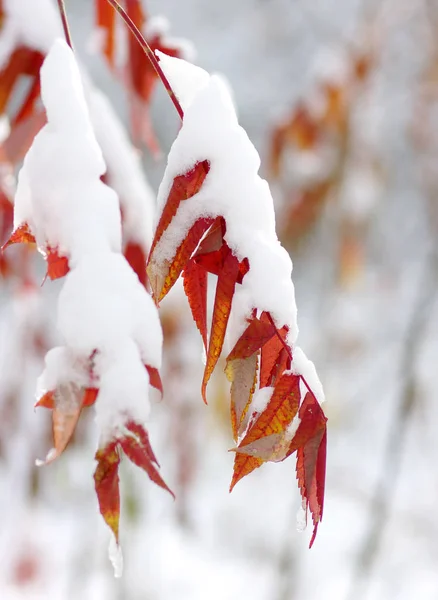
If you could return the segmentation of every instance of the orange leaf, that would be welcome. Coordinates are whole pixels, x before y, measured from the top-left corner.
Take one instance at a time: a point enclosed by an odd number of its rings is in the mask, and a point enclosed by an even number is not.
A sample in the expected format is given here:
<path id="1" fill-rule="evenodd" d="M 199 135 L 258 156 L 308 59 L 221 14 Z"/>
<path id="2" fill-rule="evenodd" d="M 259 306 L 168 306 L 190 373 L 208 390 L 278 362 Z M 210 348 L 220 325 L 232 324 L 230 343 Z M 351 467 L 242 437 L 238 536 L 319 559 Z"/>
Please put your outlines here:
<path id="1" fill-rule="evenodd" d="M 149 262 L 148 271 L 149 278 L 155 302 L 158 303 L 165 297 L 177 280 L 190 259 L 202 236 L 211 224 L 212 219 L 202 218 L 196 221 L 192 226 L 183 241 L 178 248 L 171 262 L 165 261 L 162 263 L 158 263 L 153 260 Z"/>
<path id="2" fill-rule="evenodd" d="M 40 97 L 41 90 L 40 85 L 40 80 L 38 74 L 36 74 L 24 100 L 21 106 L 10 123 L 14 127 L 33 116 L 35 110 L 35 106 L 37 102 Z"/>
<path id="3" fill-rule="evenodd" d="M 300 396 L 299 377 L 294 375 L 283 375 L 276 385 L 266 408 L 258 417 L 250 427 L 245 436 L 236 449 L 236 453 L 231 490 L 237 482 L 264 462 L 269 460 L 276 461 L 283 460 L 288 449 L 286 445 L 287 439 L 287 429 L 297 414 Z"/>
<path id="4" fill-rule="evenodd" d="M 96 401 L 99 392 L 99 388 L 86 388 L 83 399 L 82 407 L 89 407 L 93 405 Z"/>
<path id="5" fill-rule="evenodd" d="M 206 160 L 195 164 L 194 167 L 184 174 L 175 177 L 162 213 L 159 220 L 152 245 L 148 263 L 151 263 L 155 247 L 170 224 L 178 209 L 181 202 L 190 198 L 197 194 L 201 188 L 210 169 L 210 163 Z"/>
<path id="6" fill-rule="evenodd" d="M 41 407 L 49 409 L 53 409 L 55 405 L 54 395 L 54 391 L 49 391 L 44 394 L 35 404 L 35 408 L 37 408 Z"/>
<path id="7" fill-rule="evenodd" d="M 69 271 L 69 265 L 68 258 L 64 256 L 59 256 L 57 249 L 52 249 L 49 246 L 46 257 L 48 267 L 47 268 L 47 276 L 52 280 L 58 279 L 66 275 Z"/>
<path id="8" fill-rule="evenodd" d="M 145 429 L 140 425 L 130 420 L 125 427 L 133 434 L 124 436 L 120 440 L 120 444 L 127 457 L 135 464 L 146 472 L 151 480 L 158 485 L 169 492 L 174 497 L 173 493 L 162 478 L 154 464 L 159 466 L 149 441 L 149 437 Z"/>
<path id="9" fill-rule="evenodd" d="M 231 309 L 232 301 L 239 272 L 239 261 L 228 248 L 228 253 L 225 259 L 221 270 L 218 277 L 209 344 L 201 391 L 205 404 L 206 402 L 206 389 L 208 382 L 220 356 L 223 345 L 225 333 Z"/>
<path id="10" fill-rule="evenodd" d="M 225 371 L 228 378 L 232 383 L 230 392 L 231 394 L 231 421 L 234 440 L 236 440 L 246 428 L 248 411 L 256 386 L 257 381 L 258 359 L 258 354 L 255 353 L 249 357 L 242 359 L 227 360 L 227 365 Z"/>
<path id="11" fill-rule="evenodd" d="M 290 358 L 287 353 L 281 340 L 285 340 L 288 330 L 286 326 L 278 330 L 278 335 L 276 334 L 263 345 L 261 352 L 260 383 L 260 388 L 271 386 L 275 386 L 276 381 L 282 374 L 285 369 L 290 368 Z M 267 319 L 264 312 L 261 317 L 262 320 Z"/>
<path id="12" fill-rule="evenodd" d="M 132 242 L 128 242 L 125 248 L 124 255 L 129 264 L 134 271 L 137 275 L 140 282 L 145 288 L 147 284 L 146 263 L 146 257 L 143 249 L 138 243 Z"/>
<path id="13" fill-rule="evenodd" d="M 238 449 L 239 452 L 243 451 L 245 447 L 269 435 L 276 434 L 283 434 L 298 412 L 299 403 L 300 399 L 299 376 L 290 374 L 286 374 L 281 377 L 276 385 L 266 408 L 259 416 L 240 443 Z"/>
<path id="14" fill-rule="evenodd" d="M 98 499 L 100 511 L 105 521 L 114 534 L 117 542 L 119 538 L 120 495 L 118 470 L 120 459 L 117 441 L 113 441 L 97 451 L 95 457 L 98 463 L 94 474 L 95 488 Z"/>
<path id="15" fill-rule="evenodd" d="M 47 397 L 44 404 L 49 405 L 51 400 L 53 399 L 52 425 L 54 442 L 54 449 L 46 456 L 45 464 L 52 462 L 62 454 L 69 442 L 75 430 L 82 408 L 84 398 L 81 388 L 71 383 L 61 384 L 53 393 L 53 398 Z"/>
<path id="16" fill-rule="evenodd" d="M 205 350 L 207 353 L 207 278 L 208 280 L 207 272 L 192 259 L 188 263 L 184 270 L 183 276 L 185 293 L 188 299 L 193 318 L 200 333 L 202 338 Z"/>
<path id="17" fill-rule="evenodd" d="M 223 244 L 223 238 L 225 234 L 226 230 L 226 226 L 225 221 L 223 217 L 217 217 L 204 237 L 200 243 L 194 257 L 200 256 L 204 254 L 208 254 L 215 251 L 220 250 Z"/>
<path id="18" fill-rule="evenodd" d="M 264 462 L 262 459 L 255 457 L 238 453 L 236 453 L 235 458 L 233 470 L 233 475 L 229 491 L 231 492 L 236 484 L 244 477 L 262 465 Z"/>
<path id="19" fill-rule="evenodd" d="M 233 360 L 237 358 L 246 358 L 250 356 L 261 348 L 276 334 L 275 327 L 271 322 L 255 318 L 253 318 L 244 332 L 241 336 L 228 356 L 227 361 Z"/>
<path id="20" fill-rule="evenodd" d="M 103 52 L 111 68 L 115 68 L 115 36 L 116 12 L 110 4 L 105 0 L 96 0 L 96 24 L 99 29 L 105 31 L 105 38 Z"/>
<path id="21" fill-rule="evenodd" d="M 35 408 L 39 408 L 41 407 L 53 410 L 55 406 L 55 391 L 49 391 L 44 394 L 35 404 Z M 91 406 L 95 403 L 99 391 L 98 388 L 86 388 L 84 392 L 82 403 L 82 407 L 87 407 Z"/>
<path id="22" fill-rule="evenodd" d="M 46 117 L 44 111 L 39 110 L 24 120 L 21 120 L 12 128 L 8 137 L 3 143 L 2 148 L 6 160 L 12 164 L 19 162 L 22 160 L 30 147 L 36 135 L 46 123 Z"/>
<path id="23" fill-rule="evenodd" d="M 310 548 L 314 541 L 319 523 L 322 519 L 323 513 L 325 480 L 327 435 L 326 430 L 326 418 L 318 402 L 312 394 L 307 393 L 299 411 L 300 423 L 287 451 L 286 458 L 297 449 L 297 477 L 305 509 L 309 508 L 312 515 L 314 529 L 310 543 Z"/>
<path id="24" fill-rule="evenodd" d="M 145 365 L 147 371 L 149 375 L 150 385 L 156 389 L 161 393 L 161 396 L 163 396 L 163 387 L 160 375 L 158 369 L 155 368 L 148 365 Z"/>
<path id="25" fill-rule="evenodd" d="M 38 77 L 39 73 L 44 57 L 40 52 L 32 50 L 24 46 L 20 46 L 14 50 L 10 56 L 8 61 L 0 72 L 0 114 L 6 113 L 6 108 L 12 95 L 14 89 L 18 81 L 21 76 L 31 76 Z"/>
<path id="26" fill-rule="evenodd" d="M 8 241 L 3 245 L 2 250 L 3 251 L 9 246 L 16 243 L 20 243 L 35 244 L 36 242 L 35 238 L 31 232 L 29 227 L 27 223 L 23 223 L 18 228 L 13 231 Z"/>

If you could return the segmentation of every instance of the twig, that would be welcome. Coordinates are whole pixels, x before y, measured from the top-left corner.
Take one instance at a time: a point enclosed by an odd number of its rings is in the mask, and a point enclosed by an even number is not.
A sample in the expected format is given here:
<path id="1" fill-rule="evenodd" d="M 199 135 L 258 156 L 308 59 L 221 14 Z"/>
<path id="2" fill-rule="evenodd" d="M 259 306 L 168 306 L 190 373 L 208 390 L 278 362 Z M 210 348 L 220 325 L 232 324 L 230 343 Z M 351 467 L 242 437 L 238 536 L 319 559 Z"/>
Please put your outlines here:
<path id="1" fill-rule="evenodd" d="M 152 65 L 163 84 L 182 121 L 184 115 L 182 108 L 168 80 L 160 66 L 156 57 L 143 35 L 129 16 L 117 0 L 106 0 L 120 16 L 133 34 Z"/>
<path id="2" fill-rule="evenodd" d="M 73 50 L 73 45 L 71 36 L 67 17 L 64 0 L 57 0 L 63 28 L 66 41 L 70 48 Z"/>

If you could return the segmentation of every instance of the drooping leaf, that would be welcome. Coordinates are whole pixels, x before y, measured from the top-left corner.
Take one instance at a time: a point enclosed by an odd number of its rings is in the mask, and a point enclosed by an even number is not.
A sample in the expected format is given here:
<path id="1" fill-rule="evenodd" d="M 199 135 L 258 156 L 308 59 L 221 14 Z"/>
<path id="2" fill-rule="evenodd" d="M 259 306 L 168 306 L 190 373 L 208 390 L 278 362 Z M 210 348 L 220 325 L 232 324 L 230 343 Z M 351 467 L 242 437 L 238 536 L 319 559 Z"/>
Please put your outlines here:
<path id="1" fill-rule="evenodd" d="M 245 454 L 248 460 L 236 459 L 233 480 L 233 486 L 244 476 L 248 474 L 248 468 L 253 471 L 254 458 L 264 461 L 277 461 L 285 458 L 290 442 L 287 438 L 288 428 L 297 414 L 300 400 L 299 375 L 285 374 L 279 380 L 264 411 L 260 414 L 255 422 L 250 427 L 236 449 L 237 454 Z"/>
<path id="2" fill-rule="evenodd" d="M 47 268 L 47 276 L 52 280 L 58 279 L 66 275 L 69 271 L 69 264 L 67 256 L 60 256 L 57 249 L 52 249 L 49 247 L 46 254 Z"/>
<path id="3" fill-rule="evenodd" d="M 325 480 L 327 435 L 326 428 L 326 418 L 318 402 L 313 394 L 307 393 L 299 411 L 300 423 L 288 449 L 286 458 L 297 449 L 297 477 L 305 509 L 309 508 L 312 515 L 314 528 L 310 544 L 310 548 L 315 539 L 319 523 L 323 515 Z"/>
<path id="4" fill-rule="evenodd" d="M 205 218 L 201 218 L 194 223 L 178 248 L 171 262 L 166 260 L 161 263 L 153 261 L 149 264 L 148 273 L 155 302 L 158 304 L 168 293 L 175 283 L 188 263 L 193 252 L 198 244 L 200 239 L 211 224 L 212 219 Z"/>
<path id="5" fill-rule="evenodd" d="M 253 318 L 244 332 L 241 336 L 228 356 L 226 361 L 230 361 L 238 358 L 242 359 L 247 358 L 260 349 L 275 335 L 275 327 L 271 322 L 260 319 Z"/>
<path id="6" fill-rule="evenodd" d="M 52 397 L 54 401 L 52 416 L 52 423 L 54 447 L 49 453 L 45 460 L 45 464 L 52 462 L 62 454 L 69 442 L 74 432 L 82 409 L 84 397 L 83 390 L 75 384 L 71 383 L 66 383 L 59 386 L 54 392 Z M 47 405 L 50 401 L 50 395 L 46 400 Z"/>
<path id="7" fill-rule="evenodd" d="M 202 338 L 205 350 L 207 353 L 207 280 L 208 276 L 206 270 L 191 259 L 183 271 L 184 289 L 185 293 L 188 299 L 193 318 Z"/>
<path id="8" fill-rule="evenodd" d="M 181 202 L 190 198 L 197 194 L 200 190 L 210 169 L 210 163 L 206 160 L 195 164 L 189 171 L 182 175 L 175 177 L 157 226 L 153 242 L 151 248 L 149 262 L 150 262 L 155 248 L 161 237 L 168 227 L 176 214 Z"/>
<path id="9" fill-rule="evenodd" d="M 253 471 L 261 466 L 265 461 L 259 458 L 247 455 L 236 453 L 234 463 L 232 480 L 231 482 L 229 491 L 231 492 L 237 483 L 244 477 L 249 474 Z"/>
<path id="10" fill-rule="evenodd" d="M 147 371 L 149 375 L 149 382 L 151 386 L 158 390 L 161 394 L 162 397 L 163 393 L 163 387 L 159 371 L 155 368 L 148 365 L 145 365 Z"/>
<path id="11" fill-rule="evenodd" d="M 108 444 L 96 452 L 95 458 L 98 463 L 94 474 L 95 488 L 99 504 L 100 512 L 108 526 L 113 532 L 118 543 L 119 537 L 120 497 L 118 471 L 120 460 L 117 441 L 113 441 Z"/>
<path id="12" fill-rule="evenodd" d="M 206 364 L 201 389 L 204 402 L 206 402 L 206 390 L 208 382 L 220 356 L 222 350 L 224 339 L 232 304 L 232 301 L 239 273 L 239 262 L 229 249 L 218 277 L 213 313 L 210 338 L 208 348 Z"/>
<path id="13" fill-rule="evenodd" d="M 105 0 L 96 0 L 95 6 L 96 16 L 96 24 L 98 28 L 98 33 L 104 35 L 103 52 L 110 66 L 113 68 L 115 67 L 115 36 L 116 16 L 116 12 L 110 4 Z"/>
<path id="14" fill-rule="evenodd" d="M 146 472 L 151 480 L 159 486 L 168 491 L 174 497 L 173 493 L 163 480 L 155 465 L 159 466 L 150 444 L 148 434 L 142 426 L 132 421 L 128 421 L 125 426 L 131 433 L 120 438 L 120 445 L 128 458 L 135 464 Z"/>
<path id="15" fill-rule="evenodd" d="M 275 386 L 277 379 L 282 375 L 284 370 L 290 367 L 290 358 L 285 348 L 284 343 L 288 330 L 286 326 L 276 331 L 275 335 L 265 342 L 261 350 L 260 383 L 260 388 Z M 267 319 L 264 313 L 260 319 Z"/>
<path id="16" fill-rule="evenodd" d="M 136 273 L 141 284 L 145 287 L 147 286 L 146 259 L 144 250 L 140 244 L 131 241 L 127 243 L 124 251 L 124 255 L 129 264 L 134 271 Z"/>
<path id="17" fill-rule="evenodd" d="M 36 242 L 35 238 L 30 229 L 27 223 L 23 223 L 18 228 L 13 231 L 8 241 L 3 245 L 2 250 L 3 251 L 9 246 L 13 244 L 20 243 L 35 244 Z"/>
<path id="18" fill-rule="evenodd" d="M 232 360 L 227 359 L 227 363 L 225 371 L 227 377 L 231 383 L 231 402 L 230 406 L 231 414 L 231 422 L 234 440 L 236 440 L 246 428 L 248 412 L 256 386 L 257 381 L 258 359 L 258 354 L 256 353 L 246 358 L 236 358 Z"/>

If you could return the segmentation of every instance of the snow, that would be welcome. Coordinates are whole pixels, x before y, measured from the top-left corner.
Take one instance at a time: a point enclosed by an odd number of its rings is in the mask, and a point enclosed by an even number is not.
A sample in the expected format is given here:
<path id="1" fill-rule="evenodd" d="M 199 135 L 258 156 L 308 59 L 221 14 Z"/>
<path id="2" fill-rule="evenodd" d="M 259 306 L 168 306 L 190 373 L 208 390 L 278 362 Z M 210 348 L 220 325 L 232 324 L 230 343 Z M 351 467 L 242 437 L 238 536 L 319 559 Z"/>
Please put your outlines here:
<path id="1" fill-rule="evenodd" d="M 272 387 L 263 387 L 265 388 L 260 388 L 256 390 L 253 396 L 251 404 L 251 409 L 252 413 L 262 413 L 266 408 L 272 395 L 274 388 Z"/>
<path id="2" fill-rule="evenodd" d="M 291 367 L 292 374 L 300 375 L 306 382 L 300 381 L 301 396 L 304 397 L 308 390 L 307 384 L 320 404 L 325 401 L 325 397 L 322 385 L 316 371 L 314 363 L 310 361 L 300 347 L 294 345 L 293 352 L 293 359 Z"/>
<path id="3" fill-rule="evenodd" d="M 260 157 L 245 132 L 238 124 L 232 101 L 221 79 L 181 60 L 160 55 L 160 63 L 181 102 L 185 114 L 181 130 L 170 151 L 166 170 L 158 195 L 159 210 L 163 208 L 174 178 L 192 168 L 195 163 L 207 159 L 211 164 L 210 171 L 199 193 L 188 202 L 182 204 L 168 229 L 156 246 L 155 255 L 157 263 L 169 260 L 195 220 L 202 216 L 223 216 L 227 223 L 226 241 L 233 252 L 240 260 L 248 257 L 250 269 L 243 282 L 236 290 L 236 306 L 240 306 L 242 325 L 254 306 L 261 310 L 270 311 L 278 326 L 288 325 L 290 329 L 289 340 L 292 344 L 297 337 L 296 312 L 293 283 L 291 277 L 292 263 L 288 254 L 278 241 L 275 230 L 275 217 L 272 198 L 267 182 L 259 177 Z"/>
<path id="4" fill-rule="evenodd" d="M 3 0 L 2 4 L 5 15 L 0 41 L 0 69 L 5 64 L 15 47 L 23 45 L 39 51 L 43 54 L 47 53 L 54 38 L 62 35 L 61 21 L 52 0 Z"/>
<path id="5" fill-rule="evenodd" d="M 108 183 L 118 194 L 123 212 L 125 238 L 140 243 L 147 253 L 152 243 L 152 226 L 154 218 L 155 204 L 154 194 L 143 172 L 139 155 L 133 147 L 123 126 L 106 97 L 87 80 L 87 85 L 90 114 L 97 140 L 101 148 L 107 168 Z"/>
<path id="6" fill-rule="evenodd" d="M 58 303 L 58 328 L 65 345 L 48 353 L 44 372 L 38 383 L 40 393 L 68 384 L 80 388 L 89 385 L 87 367 L 88 358 L 95 353 L 93 373 L 101 387 L 96 404 L 96 416 L 101 433 L 101 442 L 111 438 L 124 418 L 131 417 L 143 423 L 149 412 L 148 394 L 149 378 L 144 365 L 160 368 L 161 364 L 162 333 L 157 311 L 152 300 L 121 253 L 121 226 L 118 199 L 114 191 L 99 180 L 106 167 L 91 126 L 78 68 L 71 50 L 64 41 L 56 41 L 46 59 L 41 72 L 42 96 L 47 112 L 48 123 L 37 136 L 25 159 L 19 178 L 15 209 L 15 225 L 28 222 L 41 248 L 56 246 L 69 257 L 70 271 L 65 277 Z"/>
<path id="7" fill-rule="evenodd" d="M 113 250 L 121 251 L 121 228 L 118 198 L 114 191 L 100 181 L 100 177 L 106 170 L 101 151 L 94 136 L 87 109 L 78 68 L 71 51 L 65 42 L 57 40 L 41 68 L 42 96 L 47 113 L 48 123 L 38 134 L 24 160 L 24 165 L 19 174 L 14 213 L 14 227 L 27 222 L 36 238 L 39 248 L 44 252 L 48 243 L 63 256 L 68 255 L 71 268 L 75 266 L 82 256 Z"/>
<path id="8" fill-rule="evenodd" d="M 146 20 L 143 32 L 147 40 L 151 40 L 155 37 L 160 37 L 162 45 L 170 49 L 178 50 L 182 58 L 191 62 L 196 58 L 196 53 L 195 48 L 191 41 L 183 38 L 172 37 L 168 35 L 170 30 L 170 22 L 164 15 L 154 15 Z"/>

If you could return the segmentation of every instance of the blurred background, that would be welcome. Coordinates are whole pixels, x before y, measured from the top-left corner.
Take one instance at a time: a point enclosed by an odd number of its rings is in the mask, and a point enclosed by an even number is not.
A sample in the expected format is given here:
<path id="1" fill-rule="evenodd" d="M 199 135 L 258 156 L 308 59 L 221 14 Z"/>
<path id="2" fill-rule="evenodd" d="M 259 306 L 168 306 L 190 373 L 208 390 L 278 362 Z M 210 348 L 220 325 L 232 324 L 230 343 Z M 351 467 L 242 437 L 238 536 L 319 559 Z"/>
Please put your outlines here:
<path id="1" fill-rule="evenodd" d="M 190 316 L 182 288 L 176 286 L 160 309 L 164 333 L 164 399 L 155 396 L 148 430 L 165 479 L 178 496 L 175 502 L 132 465 L 122 464 L 121 540 L 125 564 L 123 579 L 115 579 L 107 554 L 109 534 L 98 512 L 92 477 L 97 439 L 92 409 L 85 415 L 72 443 L 58 462 L 38 470 L 33 464 L 51 448 L 49 412 L 33 409 L 36 380 L 43 367 L 44 352 L 57 343 L 56 312 L 57 282 L 39 285 L 45 267 L 41 258 L 11 248 L 11 265 L 2 263 L 0 318 L 0 591 L 1 599 L 100 600 L 409 600 L 415 595 L 423 600 L 438 599 L 438 383 L 438 0 L 221 0 L 146 0 L 148 14 L 166 16 L 175 35 L 188 39 L 196 49 L 196 64 L 225 76 L 232 88 L 240 120 L 262 157 L 261 173 L 270 182 L 276 206 L 278 235 L 293 257 L 301 346 L 315 363 L 325 389 L 328 424 L 328 460 L 325 514 L 313 549 L 308 551 L 310 531 L 298 532 L 296 518 L 300 500 L 295 478 L 295 460 L 262 466 L 228 493 L 233 463 L 227 379 L 218 367 L 207 408 L 199 396 L 203 369 L 200 337 Z M 126 94 L 96 49 L 92 0 L 66 0 L 76 51 L 95 83 L 107 94 L 125 124 L 129 122 Z M 152 98 L 151 118 L 163 155 L 159 159 L 143 148 L 144 171 L 155 193 L 164 171 L 166 155 L 179 128 L 176 113 L 159 85 Z M 7 180 L 13 188 L 13 171 L 7 171 Z"/>

